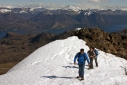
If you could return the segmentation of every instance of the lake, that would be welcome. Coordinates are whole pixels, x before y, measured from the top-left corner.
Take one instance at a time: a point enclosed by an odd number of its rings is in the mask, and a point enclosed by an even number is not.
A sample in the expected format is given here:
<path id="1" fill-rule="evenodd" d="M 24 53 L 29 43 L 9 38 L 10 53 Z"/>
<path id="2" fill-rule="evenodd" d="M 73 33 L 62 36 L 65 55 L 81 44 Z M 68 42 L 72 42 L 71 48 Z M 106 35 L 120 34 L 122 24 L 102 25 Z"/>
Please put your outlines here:
<path id="1" fill-rule="evenodd" d="M 38 34 L 44 32 L 52 33 L 57 34 L 59 34 L 68 30 L 71 30 L 69 29 L 54 29 L 50 30 L 47 30 L 43 31 L 45 30 L 41 31 L 33 31 L 35 32 L 31 31 L 10 31 L 13 32 L 20 33 L 21 34 L 25 34 L 34 33 Z M 126 28 L 127 30 L 127 25 L 114 25 L 110 27 L 100 28 L 103 30 L 107 32 L 116 32 L 122 30 Z M 4 37 L 8 31 L 0 31 L 0 39 Z"/>
<path id="2" fill-rule="evenodd" d="M 114 25 L 110 27 L 100 28 L 103 30 L 110 33 L 111 32 L 117 32 L 122 30 L 126 28 L 127 30 L 127 25 Z"/>
<path id="3" fill-rule="evenodd" d="M 11 32 L 13 32 L 21 34 L 28 34 L 32 33 L 39 34 L 45 32 L 56 34 L 59 34 L 69 30 L 71 29 L 50 29 L 52 30 L 48 30 L 38 31 L 0 31 L 0 39 L 4 37 L 6 34 L 6 33 Z"/>

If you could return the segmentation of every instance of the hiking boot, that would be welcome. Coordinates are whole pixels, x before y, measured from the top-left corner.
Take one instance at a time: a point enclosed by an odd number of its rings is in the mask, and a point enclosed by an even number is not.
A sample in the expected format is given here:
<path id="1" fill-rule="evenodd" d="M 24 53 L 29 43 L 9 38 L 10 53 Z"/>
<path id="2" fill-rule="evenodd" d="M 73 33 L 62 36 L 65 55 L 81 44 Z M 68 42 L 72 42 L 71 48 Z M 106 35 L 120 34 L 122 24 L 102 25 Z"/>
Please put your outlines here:
<path id="1" fill-rule="evenodd" d="M 79 76 L 75 77 L 78 78 L 82 78 Z"/>
<path id="2" fill-rule="evenodd" d="M 93 69 L 95 68 L 90 68 L 92 67 L 88 68 L 88 70 Z"/>
<path id="3" fill-rule="evenodd" d="M 79 79 L 82 80 L 84 80 L 84 78 Z"/>

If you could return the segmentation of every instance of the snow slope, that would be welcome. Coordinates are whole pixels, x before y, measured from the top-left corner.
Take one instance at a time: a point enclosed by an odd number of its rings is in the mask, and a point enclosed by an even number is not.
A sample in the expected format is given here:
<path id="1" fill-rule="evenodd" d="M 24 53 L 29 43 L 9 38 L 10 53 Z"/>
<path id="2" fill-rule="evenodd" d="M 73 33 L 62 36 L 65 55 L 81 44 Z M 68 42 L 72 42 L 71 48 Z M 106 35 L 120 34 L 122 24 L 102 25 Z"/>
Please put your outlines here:
<path id="1" fill-rule="evenodd" d="M 98 61 L 99 59 L 99 67 L 92 70 L 88 70 L 87 68 L 88 68 L 86 65 L 85 72 L 85 80 L 83 81 L 79 81 L 79 80 L 75 78 L 78 74 L 77 75 L 78 70 L 78 66 L 77 65 L 73 65 L 73 59 L 75 55 L 80 49 L 80 48 L 84 48 L 85 50 L 85 52 L 87 52 L 89 48 L 88 47 L 84 41 L 77 38 L 78 37 L 72 36 L 74 37 L 70 37 L 64 40 L 57 40 L 46 45 L 38 49 L 17 65 L 10 70 L 7 74 L 0 76 L 0 85 L 127 85 L 127 77 L 123 68 L 121 68 L 121 66 L 123 67 L 127 66 L 127 61 L 121 58 L 115 57 L 114 55 L 110 54 L 100 51 L 99 52 Z"/>

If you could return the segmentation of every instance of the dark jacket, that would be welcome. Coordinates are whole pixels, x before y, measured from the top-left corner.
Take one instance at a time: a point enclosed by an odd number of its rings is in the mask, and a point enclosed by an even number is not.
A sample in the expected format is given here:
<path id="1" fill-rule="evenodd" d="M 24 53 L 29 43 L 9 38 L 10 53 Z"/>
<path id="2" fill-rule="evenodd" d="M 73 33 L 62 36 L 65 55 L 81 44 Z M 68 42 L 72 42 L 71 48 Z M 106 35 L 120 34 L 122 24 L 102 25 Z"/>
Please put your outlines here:
<path id="1" fill-rule="evenodd" d="M 90 59 L 90 57 L 94 57 L 96 55 L 94 51 L 88 51 L 87 53 L 89 57 Z"/>

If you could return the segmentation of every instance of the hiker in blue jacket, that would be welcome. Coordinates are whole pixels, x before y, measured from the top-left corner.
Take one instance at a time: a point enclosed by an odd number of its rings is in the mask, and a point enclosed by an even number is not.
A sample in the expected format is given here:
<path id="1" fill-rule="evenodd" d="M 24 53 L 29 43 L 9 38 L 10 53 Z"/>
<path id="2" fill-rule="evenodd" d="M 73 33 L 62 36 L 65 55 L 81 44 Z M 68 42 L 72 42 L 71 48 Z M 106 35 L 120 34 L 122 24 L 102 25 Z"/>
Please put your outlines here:
<path id="1" fill-rule="evenodd" d="M 81 49 L 79 53 L 77 53 L 74 59 L 74 63 L 76 66 L 76 59 L 78 61 L 79 71 L 79 76 L 76 77 L 79 78 L 82 80 L 84 80 L 84 73 L 85 61 L 87 60 L 89 66 L 90 64 L 90 63 L 89 59 L 87 55 L 84 51 L 84 49 Z"/>

